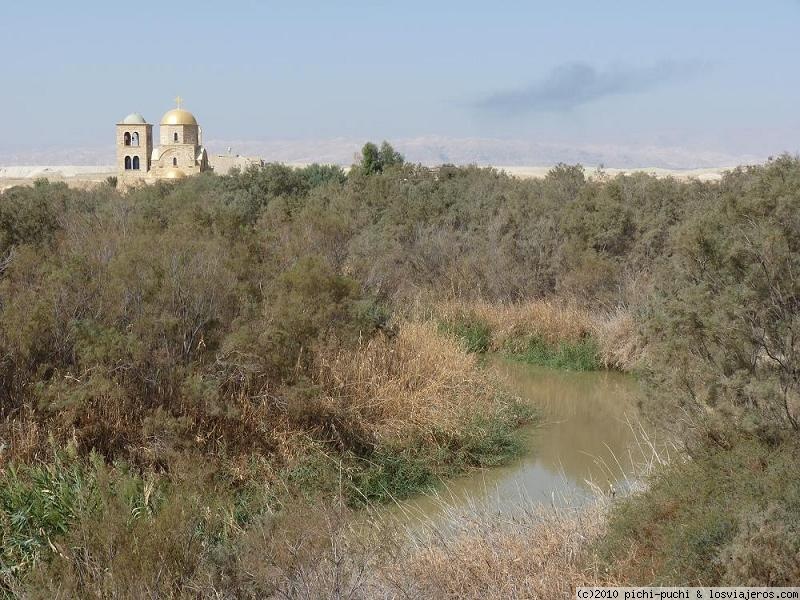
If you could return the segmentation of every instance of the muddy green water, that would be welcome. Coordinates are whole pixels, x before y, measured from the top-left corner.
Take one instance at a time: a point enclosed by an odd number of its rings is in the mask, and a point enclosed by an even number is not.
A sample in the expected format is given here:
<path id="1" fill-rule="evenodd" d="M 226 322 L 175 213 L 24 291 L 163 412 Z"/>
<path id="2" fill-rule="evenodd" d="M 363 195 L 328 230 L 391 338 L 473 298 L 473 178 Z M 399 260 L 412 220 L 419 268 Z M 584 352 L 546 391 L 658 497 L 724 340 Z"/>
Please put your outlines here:
<path id="1" fill-rule="evenodd" d="M 646 450 L 639 445 L 640 436 L 634 430 L 638 426 L 638 402 L 642 392 L 636 380 L 629 376 L 612 372 L 577 373 L 531 366 L 494 357 L 487 367 L 495 371 L 506 388 L 534 406 L 541 416 L 538 423 L 521 431 L 525 444 L 525 452 L 520 458 L 505 466 L 481 471 L 447 482 L 437 492 L 404 501 L 388 510 L 395 516 L 434 518 L 444 505 L 477 504 L 493 510 L 512 511 L 514 506 L 531 501 L 557 505 L 573 505 L 590 497 L 594 486 L 607 493 L 612 489 L 622 491 L 632 479 L 636 465 L 641 463 Z"/>

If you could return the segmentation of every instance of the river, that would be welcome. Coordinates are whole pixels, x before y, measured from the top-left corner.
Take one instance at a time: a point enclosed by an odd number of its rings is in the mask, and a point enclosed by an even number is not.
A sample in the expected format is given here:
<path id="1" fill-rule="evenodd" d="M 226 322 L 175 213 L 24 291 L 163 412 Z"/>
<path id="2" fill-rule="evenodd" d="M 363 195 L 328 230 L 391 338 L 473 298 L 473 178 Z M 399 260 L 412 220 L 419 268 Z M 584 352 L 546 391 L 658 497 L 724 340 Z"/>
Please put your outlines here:
<path id="1" fill-rule="evenodd" d="M 524 444 L 524 452 L 519 458 L 504 466 L 475 472 L 447 482 L 437 492 L 416 497 L 399 503 L 387 510 L 394 517 L 429 520 L 448 507 L 471 503 L 491 510 L 513 512 L 514 505 L 538 502 L 559 505 L 573 505 L 584 501 L 599 490 L 603 493 L 617 493 L 627 487 L 646 452 L 640 445 L 641 437 L 637 418 L 641 387 L 633 377 L 615 372 L 570 372 L 538 367 L 495 357 L 489 363 L 505 388 L 536 408 L 540 418 L 537 423 L 520 431 Z"/>

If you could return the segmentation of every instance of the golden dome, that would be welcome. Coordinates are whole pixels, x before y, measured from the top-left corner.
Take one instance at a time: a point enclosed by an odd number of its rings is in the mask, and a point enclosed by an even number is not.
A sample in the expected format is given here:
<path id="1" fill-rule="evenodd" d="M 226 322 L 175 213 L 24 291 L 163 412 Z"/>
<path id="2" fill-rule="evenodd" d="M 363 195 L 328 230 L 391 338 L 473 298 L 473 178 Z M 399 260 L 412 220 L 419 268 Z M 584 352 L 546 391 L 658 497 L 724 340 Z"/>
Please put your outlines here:
<path id="1" fill-rule="evenodd" d="M 165 179 L 182 179 L 187 177 L 185 173 L 179 169 L 175 167 L 171 167 L 164 172 L 163 177 Z"/>
<path id="2" fill-rule="evenodd" d="M 161 120 L 161 125 L 190 125 L 197 126 L 198 124 L 194 116 L 189 112 L 180 108 L 176 108 L 165 113 Z"/>

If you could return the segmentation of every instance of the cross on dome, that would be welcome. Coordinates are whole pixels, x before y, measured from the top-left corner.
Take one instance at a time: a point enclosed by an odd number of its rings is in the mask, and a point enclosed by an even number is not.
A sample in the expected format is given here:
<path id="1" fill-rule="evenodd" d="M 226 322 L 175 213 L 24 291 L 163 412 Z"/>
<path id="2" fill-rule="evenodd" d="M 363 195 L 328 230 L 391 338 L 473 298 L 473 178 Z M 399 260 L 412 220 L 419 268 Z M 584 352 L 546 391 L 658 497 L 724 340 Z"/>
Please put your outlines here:
<path id="1" fill-rule="evenodd" d="M 183 100 L 184 99 L 180 96 L 177 96 L 174 100 L 176 103 L 178 109 L 182 108 Z"/>

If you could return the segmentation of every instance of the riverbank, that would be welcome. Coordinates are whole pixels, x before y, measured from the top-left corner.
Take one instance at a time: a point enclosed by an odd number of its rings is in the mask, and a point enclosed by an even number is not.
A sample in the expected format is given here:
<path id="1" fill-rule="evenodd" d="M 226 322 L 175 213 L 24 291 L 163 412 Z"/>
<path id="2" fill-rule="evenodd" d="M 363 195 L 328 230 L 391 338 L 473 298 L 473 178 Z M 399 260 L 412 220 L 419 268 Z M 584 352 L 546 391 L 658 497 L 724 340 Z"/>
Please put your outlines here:
<path id="1" fill-rule="evenodd" d="M 96 454 L 84 461 L 70 442 L 61 450 L 50 433 L 51 455 L 44 461 L 6 462 L 0 483 L 1 514 L 24 516 L 0 522 L 5 588 L 20 589 L 33 583 L 44 590 L 49 585 L 42 578 L 57 569 L 60 589 L 74 585 L 73 593 L 80 596 L 87 580 L 122 593 L 133 580 L 167 594 L 182 579 L 226 567 L 218 557 L 232 553 L 254 527 L 283 527 L 299 507 L 333 503 L 352 508 L 397 500 L 433 489 L 440 481 L 474 469 L 500 465 L 523 450 L 515 430 L 535 417 L 532 408 L 498 387 L 492 375 L 480 366 L 478 357 L 465 352 L 457 342 L 438 333 L 433 323 L 399 323 L 391 336 L 379 335 L 350 347 L 318 348 L 307 385 L 315 392 L 286 398 L 287 406 L 276 414 L 278 406 L 249 407 L 248 420 L 268 429 L 273 444 L 269 452 L 252 451 L 238 455 L 220 445 L 201 462 L 194 462 L 191 450 L 174 456 L 168 473 L 121 460 L 108 464 Z M 12 439 L 11 451 L 23 456 L 32 446 L 49 443 L 32 439 L 40 429 L 33 423 Z M 155 549 L 142 550 L 133 540 L 148 544 L 165 543 L 179 553 L 163 565 Z M 120 546 L 111 563 L 103 557 L 109 545 Z M 155 570 L 158 561 L 162 579 L 155 583 L 148 573 Z M 196 526 L 204 530 L 196 541 L 186 537 Z M 301 525 L 298 536 L 311 534 Z M 95 572 L 95 560 L 106 566 Z"/>
<path id="2" fill-rule="evenodd" d="M 665 585 L 745 585 L 792 586 L 799 577 L 797 507 L 800 496 L 795 476 L 797 441 L 787 439 L 776 445 L 754 440 L 692 459 L 680 453 L 669 458 L 654 453 L 641 474 L 644 478 L 629 495 L 597 494 L 592 502 L 558 507 L 537 502 L 519 503 L 511 511 L 478 503 L 456 504 L 442 497 L 433 518 L 405 529 L 394 520 L 374 518 L 367 534 L 362 525 L 354 533 L 338 515 L 329 517 L 323 552 L 278 572 L 278 595 L 307 598 L 333 597 L 345 590 L 347 598 L 381 598 L 535 599 L 548 600 L 573 598 L 577 586 Z"/>

